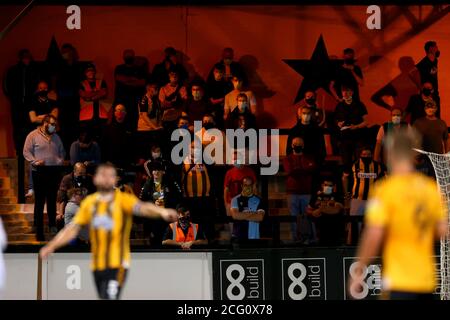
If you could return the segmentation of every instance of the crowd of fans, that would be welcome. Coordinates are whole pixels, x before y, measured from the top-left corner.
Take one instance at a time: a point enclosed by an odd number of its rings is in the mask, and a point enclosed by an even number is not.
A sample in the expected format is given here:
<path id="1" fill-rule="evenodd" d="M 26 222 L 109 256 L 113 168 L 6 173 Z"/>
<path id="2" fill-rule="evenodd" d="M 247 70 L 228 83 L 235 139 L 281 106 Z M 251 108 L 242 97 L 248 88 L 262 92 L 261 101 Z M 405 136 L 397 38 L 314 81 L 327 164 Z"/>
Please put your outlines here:
<path id="1" fill-rule="evenodd" d="M 9 69 L 4 82 L 5 93 L 10 100 L 15 147 L 30 165 L 28 197 L 35 196 L 35 230 L 38 240 L 44 240 L 43 211 L 46 202 L 51 233 L 56 233 L 58 223 L 70 223 L 84 196 L 95 191 L 90 176 L 100 162 L 110 162 L 119 168 L 121 179 L 117 187 L 158 205 L 178 209 L 179 221 L 168 226 L 160 221 L 144 222 L 144 232 L 152 246 L 169 245 L 188 249 L 193 245 L 203 245 L 213 242 L 217 237 L 215 219 L 221 216 L 232 216 L 231 233 L 232 242 L 264 238 L 260 225 L 269 213 L 266 201 L 258 196 L 260 184 L 254 166 L 238 161 L 239 150 L 234 151 L 234 166 L 185 163 L 175 166 L 170 159 L 173 143 L 170 138 L 174 129 L 183 128 L 193 132 L 193 121 L 202 121 L 203 148 L 212 142 L 204 130 L 215 128 L 221 130 L 258 128 L 258 117 L 256 99 L 243 66 L 236 62 L 232 48 L 224 48 L 221 60 L 212 67 L 206 80 L 196 77 L 192 79 L 179 59 L 179 52 L 171 47 L 164 49 L 165 59 L 149 72 L 147 64 L 140 63 L 131 49 L 123 51 L 123 63 L 114 69 L 115 88 L 112 105 L 107 103 L 108 84 L 98 77 L 94 63 L 83 64 L 79 61 L 76 49 L 71 44 L 64 44 L 61 49 L 63 61 L 53 67 L 35 64 L 28 49 L 20 50 L 18 64 Z M 390 119 L 380 126 L 375 138 L 373 127 L 368 129 L 366 105 L 360 100 L 359 89 L 364 83 L 363 72 L 356 62 L 354 49 L 348 48 L 343 51 L 343 61 L 330 84 L 330 91 L 336 100 L 335 112 L 325 112 L 325 107 L 318 104 L 315 90 L 308 90 L 294 114 L 296 124 L 289 132 L 282 168 L 286 175 L 286 197 L 290 214 L 298 219 L 292 223 L 292 239 L 302 244 L 316 244 L 337 245 L 349 242 L 345 215 L 363 215 L 369 192 L 373 184 L 385 174 L 383 147 L 385 135 L 399 128 L 413 126 L 423 135 L 423 150 L 442 154 L 449 150 L 446 123 L 439 118 L 440 104 L 437 77 L 438 48 L 436 42 L 430 41 L 425 44 L 426 55 L 415 67 L 420 79 L 417 95 L 412 96 L 405 111 L 392 103 Z M 329 154 L 325 141 L 326 134 L 330 137 L 331 144 L 341 157 L 332 174 L 325 173 Z M 417 156 L 417 169 L 430 176 L 434 174 L 430 163 L 423 156 Z M 70 162 L 74 171 L 60 179 L 59 167 Z M 82 240 L 89 241 L 86 232 L 81 235 Z M 196 151 L 192 143 L 191 150 L 192 157 Z"/>

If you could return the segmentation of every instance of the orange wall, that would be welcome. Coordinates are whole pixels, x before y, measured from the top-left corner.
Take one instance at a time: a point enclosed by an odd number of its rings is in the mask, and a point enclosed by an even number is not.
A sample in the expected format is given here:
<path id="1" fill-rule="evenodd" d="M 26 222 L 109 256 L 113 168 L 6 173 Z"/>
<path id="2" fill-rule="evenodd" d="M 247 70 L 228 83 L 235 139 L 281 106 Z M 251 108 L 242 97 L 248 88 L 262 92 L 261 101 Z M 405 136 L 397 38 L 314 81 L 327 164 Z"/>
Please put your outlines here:
<path id="1" fill-rule="evenodd" d="M 340 56 L 344 47 L 356 48 L 358 56 L 381 55 L 382 59 L 369 66 L 367 58 L 361 60 L 366 84 L 361 90 L 361 96 L 369 110 L 369 118 L 372 123 L 382 123 L 388 116 L 388 112 L 374 105 L 370 100 L 372 94 L 400 74 L 398 62 L 401 57 L 410 56 L 417 63 L 423 56 L 423 45 L 425 41 L 433 39 L 438 41 L 442 53 L 439 77 L 443 119 L 450 123 L 450 114 L 446 107 L 449 98 L 448 87 L 450 74 L 443 72 L 450 67 L 447 57 L 450 50 L 449 36 L 450 16 L 444 18 L 423 32 L 409 39 L 390 52 L 377 52 L 368 42 L 378 47 L 385 41 L 409 29 L 410 25 L 403 16 L 385 30 L 367 30 L 365 26 L 367 16 L 365 6 L 349 6 L 344 8 L 357 22 L 356 28 L 351 28 L 345 23 L 339 10 L 330 6 L 301 7 L 275 6 L 185 7 L 130 7 L 114 6 L 110 7 L 82 6 L 82 30 L 69 30 L 65 27 L 67 15 L 64 6 L 35 6 L 0 42 L 0 74 L 4 74 L 8 67 L 15 63 L 17 51 L 24 47 L 29 48 L 36 59 L 44 59 L 52 34 L 56 37 L 59 45 L 67 41 L 77 47 L 81 59 L 95 61 L 99 73 L 103 75 L 113 93 L 113 68 L 121 62 L 121 53 L 124 48 L 134 48 L 137 55 L 145 56 L 149 59 L 151 67 L 162 59 L 162 48 L 171 45 L 182 51 L 187 57 L 184 62 L 190 72 L 206 76 L 210 68 L 219 58 L 223 47 L 230 46 L 234 48 L 236 58 L 244 63 L 250 70 L 250 81 L 257 96 L 260 110 L 268 127 L 291 127 L 294 123 L 295 108 L 291 107 L 302 77 L 284 63 L 281 59 L 308 59 L 311 55 L 318 37 L 323 34 L 329 55 Z M 0 157 L 12 156 L 11 130 L 9 120 L 9 108 L 6 98 L 0 93 Z M 14 6 L 2 6 L 0 10 L 0 26 L 6 25 L 21 8 Z M 327 109 L 334 109 L 334 104 L 325 94 L 318 99 L 326 104 Z M 375 35 L 377 40 L 366 40 Z"/>

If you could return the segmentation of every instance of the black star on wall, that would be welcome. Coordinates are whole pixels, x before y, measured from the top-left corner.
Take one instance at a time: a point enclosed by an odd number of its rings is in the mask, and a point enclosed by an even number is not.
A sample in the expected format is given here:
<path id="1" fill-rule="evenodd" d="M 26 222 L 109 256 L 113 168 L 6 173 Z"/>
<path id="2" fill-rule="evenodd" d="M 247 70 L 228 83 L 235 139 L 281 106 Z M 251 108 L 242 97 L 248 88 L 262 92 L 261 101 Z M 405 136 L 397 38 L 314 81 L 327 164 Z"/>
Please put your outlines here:
<path id="1" fill-rule="evenodd" d="M 337 69 L 342 62 L 342 60 L 334 59 L 335 60 L 329 59 L 324 40 L 322 35 L 320 35 L 315 47 L 314 51 L 310 59 L 283 59 L 283 61 L 298 73 L 304 77 L 295 99 L 294 104 L 303 99 L 304 93 L 308 90 L 315 90 L 322 88 L 329 93 L 329 84 L 336 73 Z"/>

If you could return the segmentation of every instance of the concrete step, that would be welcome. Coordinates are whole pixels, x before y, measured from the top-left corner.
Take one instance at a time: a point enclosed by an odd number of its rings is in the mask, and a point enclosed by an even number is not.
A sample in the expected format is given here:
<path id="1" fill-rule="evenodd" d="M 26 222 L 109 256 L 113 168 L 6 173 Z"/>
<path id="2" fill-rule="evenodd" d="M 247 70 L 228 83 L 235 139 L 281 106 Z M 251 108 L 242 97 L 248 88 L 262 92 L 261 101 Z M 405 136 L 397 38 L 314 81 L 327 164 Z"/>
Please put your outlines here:
<path id="1" fill-rule="evenodd" d="M 10 177 L 7 177 L 0 175 L 0 188 L 5 189 L 10 189 L 11 187 L 11 181 Z"/>
<path id="2" fill-rule="evenodd" d="M 17 198 L 13 196 L 6 196 L 4 197 L 0 197 L 0 204 L 16 204 L 17 202 Z"/>
<path id="3" fill-rule="evenodd" d="M 0 197 L 7 197 L 14 196 L 14 191 L 11 189 L 6 189 L 0 188 Z"/>
<path id="4" fill-rule="evenodd" d="M 33 222 L 28 220 L 5 220 L 1 219 L 3 220 L 3 224 L 5 227 L 29 227 L 33 225 Z"/>
<path id="5" fill-rule="evenodd" d="M 0 214 L 3 213 L 13 213 L 20 212 L 21 208 L 22 207 L 18 204 L 0 204 Z"/>

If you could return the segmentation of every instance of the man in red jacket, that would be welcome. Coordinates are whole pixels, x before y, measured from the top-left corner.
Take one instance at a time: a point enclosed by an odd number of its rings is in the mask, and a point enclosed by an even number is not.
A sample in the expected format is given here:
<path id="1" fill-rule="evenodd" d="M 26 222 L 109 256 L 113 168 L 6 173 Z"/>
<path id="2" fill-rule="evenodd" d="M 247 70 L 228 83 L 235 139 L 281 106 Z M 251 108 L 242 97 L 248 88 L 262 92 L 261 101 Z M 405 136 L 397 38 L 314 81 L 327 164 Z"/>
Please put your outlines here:
<path id="1" fill-rule="evenodd" d="M 308 244 L 315 241 L 315 234 L 312 222 L 306 215 L 306 210 L 310 200 L 312 192 L 313 177 L 317 166 L 313 156 L 304 153 L 304 140 L 300 137 L 293 137 L 292 144 L 293 153 L 287 156 L 283 161 L 284 169 L 287 174 L 286 187 L 288 206 L 291 215 L 298 217 L 298 223 L 292 223 L 291 226 L 292 237 L 294 241 L 300 241 L 305 244 Z"/>

